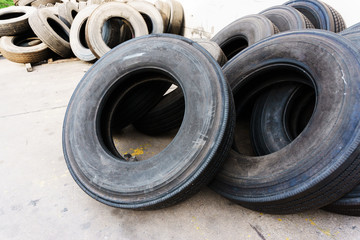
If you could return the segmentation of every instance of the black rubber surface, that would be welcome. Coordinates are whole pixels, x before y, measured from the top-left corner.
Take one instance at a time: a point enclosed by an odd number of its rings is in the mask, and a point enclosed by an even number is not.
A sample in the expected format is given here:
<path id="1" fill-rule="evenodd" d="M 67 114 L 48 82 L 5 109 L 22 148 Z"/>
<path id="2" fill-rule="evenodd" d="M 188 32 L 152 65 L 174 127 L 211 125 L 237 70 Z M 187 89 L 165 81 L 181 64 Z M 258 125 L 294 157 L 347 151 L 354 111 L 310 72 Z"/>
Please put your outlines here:
<path id="1" fill-rule="evenodd" d="M 358 52 L 348 40 L 334 33 L 314 30 L 284 33 L 276 35 L 250 47 L 230 61 L 224 66 L 223 70 L 233 90 L 234 98 L 238 116 L 241 117 L 248 100 L 266 86 L 274 84 L 280 75 L 289 74 L 290 77 L 298 77 L 307 79 L 316 91 L 316 107 L 308 125 L 302 133 L 292 142 L 281 150 L 269 155 L 253 157 L 240 154 L 232 150 L 222 170 L 211 184 L 212 188 L 222 195 L 248 208 L 263 212 L 282 214 L 300 212 L 305 210 L 318 208 L 329 204 L 351 190 L 358 182 L 360 171 L 359 151 L 360 129 L 358 112 L 360 107 L 358 99 L 360 95 L 359 81 L 360 67 Z"/>
<path id="2" fill-rule="evenodd" d="M 74 179 L 85 192 L 100 202 L 116 207 L 139 209 L 151 209 L 169 206 L 185 199 L 195 193 L 212 179 L 226 157 L 231 145 L 235 117 L 234 113 L 231 92 L 220 67 L 210 55 L 201 47 L 197 43 L 175 35 L 150 35 L 129 41 L 115 48 L 98 61 L 93 66 L 82 79 L 74 92 L 67 109 L 63 129 L 63 149 L 67 165 Z M 185 94 L 185 112 L 183 124 L 174 139 L 162 152 L 147 160 L 136 162 L 126 162 L 111 152 L 111 146 L 102 140 L 108 137 L 107 132 L 102 130 L 102 126 L 112 124 L 112 120 L 107 118 L 111 111 L 116 108 L 111 100 L 137 86 L 151 88 L 156 93 L 158 88 L 147 81 L 149 75 L 160 76 L 168 81 L 178 83 Z M 178 64 L 179 60 L 191 63 L 191 69 L 188 64 Z"/>

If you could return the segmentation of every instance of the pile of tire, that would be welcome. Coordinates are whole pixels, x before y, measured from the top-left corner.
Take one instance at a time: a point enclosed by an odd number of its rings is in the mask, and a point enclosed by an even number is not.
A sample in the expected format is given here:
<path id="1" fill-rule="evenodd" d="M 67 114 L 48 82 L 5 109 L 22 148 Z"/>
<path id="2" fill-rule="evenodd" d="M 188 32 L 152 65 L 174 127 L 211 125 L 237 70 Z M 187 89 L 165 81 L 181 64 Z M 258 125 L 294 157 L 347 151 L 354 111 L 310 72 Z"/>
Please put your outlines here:
<path id="1" fill-rule="evenodd" d="M 130 39 L 149 34 L 164 33 L 181 34 L 184 21 L 184 12 L 181 4 L 175 0 L 157 1 L 153 4 L 145 1 L 109 2 L 104 2 L 100 4 L 91 4 L 71 2 L 60 3 L 59 0 L 18 0 L 17 5 L 0 10 L 0 50 L 3 56 L 9 60 L 20 63 L 35 63 L 43 61 L 51 57 L 58 58 L 67 58 L 75 56 L 84 61 L 95 61 L 116 46 Z"/>
<path id="2" fill-rule="evenodd" d="M 217 193 L 249 209 L 268 213 L 285 214 L 320 208 L 349 215 L 360 215 L 360 67 L 360 24 L 347 28 L 340 14 L 325 2 L 314 0 L 292 0 L 280 6 L 275 6 L 259 13 L 242 17 L 221 30 L 209 41 L 194 41 L 178 35 L 183 23 L 183 14 L 174 14 L 175 5 L 165 5 L 170 2 L 159 1 L 154 5 L 161 17 L 149 27 L 149 19 L 131 14 L 137 1 L 125 3 L 111 2 L 86 7 L 75 16 L 66 19 L 71 26 L 46 8 L 34 9 L 29 19 L 30 26 L 39 39 L 26 40 L 26 44 L 32 46 L 41 41 L 60 56 L 67 57 L 73 53 L 77 56 L 75 48 L 86 47 L 81 53 L 85 61 L 97 61 L 84 76 L 73 93 L 66 112 L 63 128 L 63 149 L 66 163 L 73 178 L 86 193 L 95 199 L 110 206 L 132 209 L 156 209 L 173 205 L 186 199 L 208 184 Z M 157 155 L 142 161 L 120 154 L 113 141 L 113 134 L 132 124 L 140 132 L 154 137 L 175 129 L 179 129 L 171 143 Z M 32 26 L 43 24 L 43 15 L 47 23 L 68 46 L 57 52 L 49 46 L 44 37 L 50 35 L 45 29 Z M 118 8 L 132 10 L 108 22 L 104 20 Z M 155 29 L 176 34 L 157 34 Z M 75 34 L 77 39 L 76 47 L 71 43 Z M 9 34 L 15 37 L 27 30 Z M 168 92 L 174 84 L 178 88 Z M 132 31 L 125 27 L 131 23 Z"/>

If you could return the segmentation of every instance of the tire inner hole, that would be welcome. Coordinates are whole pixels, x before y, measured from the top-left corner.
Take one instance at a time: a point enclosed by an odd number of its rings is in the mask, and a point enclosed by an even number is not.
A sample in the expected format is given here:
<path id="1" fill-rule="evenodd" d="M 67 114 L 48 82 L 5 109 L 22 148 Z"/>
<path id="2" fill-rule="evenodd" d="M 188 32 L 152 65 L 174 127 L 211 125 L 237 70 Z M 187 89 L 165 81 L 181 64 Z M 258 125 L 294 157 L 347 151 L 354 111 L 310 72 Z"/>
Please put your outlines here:
<path id="1" fill-rule="evenodd" d="M 51 18 L 48 18 L 47 21 L 51 28 L 64 40 L 68 42 L 69 42 L 69 35 L 68 31 L 67 31 L 55 20 Z"/>
<path id="2" fill-rule="evenodd" d="M 35 37 L 15 37 L 13 41 L 14 45 L 21 47 L 30 47 L 38 45 L 42 43 L 42 42 L 39 38 Z"/>
<path id="3" fill-rule="evenodd" d="M 1 15 L 0 16 L 0 20 L 4 20 L 8 19 L 17 18 L 22 16 L 26 14 L 24 13 L 6 13 Z"/>
<path id="4" fill-rule="evenodd" d="M 141 13 L 140 13 L 145 21 L 146 24 L 148 29 L 148 32 L 151 33 L 153 32 L 153 24 L 151 19 L 147 14 Z"/>
<path id="5" fill-rule="evenodd" d="M 235 36 L 229 39 L 224 43 L 223 43 L 221 47 L 224 53 L 228 59 L 229 60 L 237 54 L 249 46 L 247 38 L 245 36 L 239 35 L 240 36 Z"/>
<path id="6" fill-rule="evenodd" d="M 114 17 L 109 19 L 104 23 L 104 24 L 101 30 L 103 40 L 107 45 L 109 48 L 113 48 L 121 43 L 131 39 L 134 37 L 134 31 L 129 23 L 125 19 L 118 17 Z"/>
<path id="7" fill-rule="evenodd" d="M 167 131 L 157 134 L 152 133 L 152 127 L 149 133 L 142 128 L 148 129 L 156 121 L 161 121 L 161 115 L 156 115 L 157 117 L 146 118 L 152 111 L 156 110 L 163 100 L 165 96 L 169 97 L 174 93 L 183 90 L 172 83 L 176 83 L 175 79 L 167 73 L 157 70 L 150 69 L 146 70 L 139 70 L 119 79 L 115 85 L 109 90 L 100 106 L 97 123 L 98 134 L 105 149 L 115 157 L 122 161 L 140 161 L 148 159 L 159 153 L 168 146 L 177 133 L 180 126 L 174 127 Z M 181 126 L 182 117 L 179 124 Z"/>

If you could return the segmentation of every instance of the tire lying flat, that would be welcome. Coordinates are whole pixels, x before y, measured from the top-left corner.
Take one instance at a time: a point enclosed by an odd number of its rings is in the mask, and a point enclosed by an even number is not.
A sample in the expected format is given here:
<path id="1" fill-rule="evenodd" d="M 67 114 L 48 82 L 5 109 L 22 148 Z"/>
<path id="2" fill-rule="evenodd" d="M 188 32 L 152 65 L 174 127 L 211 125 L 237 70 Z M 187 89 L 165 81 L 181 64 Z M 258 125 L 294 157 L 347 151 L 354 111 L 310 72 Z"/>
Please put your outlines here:
<path id="1" fill-rule="evenodd" d="M 27 35 L 11 36 L 5 36 L 0 38 L 0 47 L 2 55 L 9 60 L 14 62 L 21 63 L 36 63 L 48 59 L 51 53 L 50 49 L 35 36 L 32 34 L 25 34 Z"/>
<path id="2" fill-rule="evenodd" d="M 269 80 L 269 76 L 281 75 L 288 72 L 301 76 L 316 85 L 317 101 L 315 109 L 309 124 L 299 137 L 278 152 L 264 156 L 251 157 L 232 151 L 222 170 L 216 177 L 210 186 L 216 191 L 222 195 L 250 209 L 270 213 L 293 213 L 322 207 L 334 201 L 349 191 L 358 183 L 360 168 L 359 152 L 360 132 L 359 117 L 360 104 L 358 100 L 360 96 L 359 85 L 360 63 L 357 51 L 348 40 L 330 32 L 318 31 L 280 33 L 271 37 L 264 41 L 250 47 L 224 66 L 223 70 L 232 88 L 237 112 L 242 112 L 239 108 L 251 90 Z"/>
<path id="3" fill-rule="evenodd" d="M 159 208 L 174 204 L 188 197 L 199 190 L 201 186 L 207 184 L 217 171 L 226 156 L 231 144 L 234 120 L 234 116 L 231 92 L 219 66 L 204 49 L 192 41 L 177 36 L 149 35 L 129 41 L 117 47 L 102 58 L 86 73 L 74 92 L 67 109 L 63 129 L 63 149 L 67 165 L 74 179 L 85 192 L 97 200 L 112 206 L 125 208 L 148 209 Z M 103 125 L 109 124 L 105 117 L 110 113 L 106 110 L 111 103 L 110 99 L 119 93 L 120 95 L 130 87 L 146 80 L 148 76 L 154 74 L 178 83 L 186 94 L 185 100 L 186 104 L 184 123 L 171 143 L 159 154 L 149 159 L 138 162 L 127 162 L 120 159 L 110 152 L 108 145 L 102 141 L 106 133 L 102 132 Z M 191 63 L 191 70 L 187 64 L 178 64 L 179 59 Z M 199 103 L 194 106 L 193 102 Z"/>
<path id="4" fill-rule="evenodd" d="M 0 36 L 12 36 L 20 34 L 25 33 L 30 30 L 30 27 L 28 21 L 29 17 L 37 10 L 35 8 L 26 6 L 12 6 L 6 8 L 0 9 Z"/>

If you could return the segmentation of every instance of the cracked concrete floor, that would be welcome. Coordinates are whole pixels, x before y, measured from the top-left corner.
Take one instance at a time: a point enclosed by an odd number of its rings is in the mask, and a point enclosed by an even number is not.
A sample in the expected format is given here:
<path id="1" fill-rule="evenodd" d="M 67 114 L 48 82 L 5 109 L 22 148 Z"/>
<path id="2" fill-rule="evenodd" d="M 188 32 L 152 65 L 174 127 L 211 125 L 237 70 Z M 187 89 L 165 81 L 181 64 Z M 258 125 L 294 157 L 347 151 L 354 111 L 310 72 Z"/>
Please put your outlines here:
<path id="1" fill-rule="evenodd" d="M 68 171 L 63 157 L 61 141 L 62 124 L 66 106 L 75 87 L 90 65 L 80 61 L 70 60 L 35 66 L 33 72 L 27 73 L 23 64 L 17 64 L 0 57 L 0 170 L 0 239 L 176 239 L 206 239 L 210 240 L 223 239 L 285 240 L 302 239 L 342 239 L 353 240 L 360 238 L 360 218 L 339 215 L 319 210 L 285 216 L 264 214 L 248 210 L 225 199 L 205 187 L 192 198 L 173 207 L 154 211 L 137 211 L 117 209 L 102 204 L 87 196 L 74 182 Z"/>

